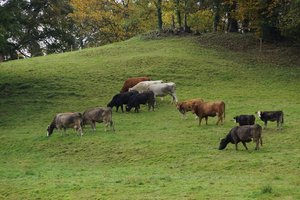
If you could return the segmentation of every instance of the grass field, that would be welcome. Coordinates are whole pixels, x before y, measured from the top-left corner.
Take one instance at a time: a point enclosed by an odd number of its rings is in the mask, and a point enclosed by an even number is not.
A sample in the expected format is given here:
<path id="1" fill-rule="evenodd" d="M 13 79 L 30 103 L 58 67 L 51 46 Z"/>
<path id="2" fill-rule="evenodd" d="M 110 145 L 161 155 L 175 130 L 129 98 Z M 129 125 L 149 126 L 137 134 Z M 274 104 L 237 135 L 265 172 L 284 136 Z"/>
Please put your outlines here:
<path id="1" fill-rule="evenodd" d="M 293 64 L 282 65 L 266 60 L 261 61 L 256 55 L 201 46 L 196 37 L 172 37 L 155 40 L 145 40 L 137 37 L 127 41 L 80 51 L 9 62 L 0 64 L 0 199 L 231 199 L 300 199 L 300 66 Z M 57 112 L 77 111 L 83 112 L 86 108 L 106 105 L 114 94 L 118 93 L 125 79 L 133 76 L 149 76 L 153 79 L 159 79 L 176 82 L 179 101 L 198 97 L 208 100 L 223 100 L 226 104 L 226 117 L 224 126 L 215 126 L 216 118 L 209 118 L 208 125 L 198 126 L 198 122 L 190 112 L 185 120 L 170 102 L 171 97 L 166 97 L 163 102 L 158 98 L 155 112 L 149 111 L 143 105 L 140 113 L 113 113 L 116 132 L 104 132 L 104 124 L 98 124 L 95 133 L 87 126 L 81 139 L 74 131 L 69 129 L 64 137 L 57 131 L 50 137 L 46 138 L 46 128 Z M 258 151 L 254 151 L 255 143 L 249 143 L 247 152 L 240 143 L 238 152 L 231 143 L 223 152 L 218 150 L 219 141 L 235 125 L 231 119 L 237 114 L 253 114 L 258 110 L 280 110 L 285 112 L 285 123 L 282 131 L 276 131 L 276 123 L 270 123 L 263 133 L 264 146 Z M 257 123 L 264 125 L 258 118 Z"/>

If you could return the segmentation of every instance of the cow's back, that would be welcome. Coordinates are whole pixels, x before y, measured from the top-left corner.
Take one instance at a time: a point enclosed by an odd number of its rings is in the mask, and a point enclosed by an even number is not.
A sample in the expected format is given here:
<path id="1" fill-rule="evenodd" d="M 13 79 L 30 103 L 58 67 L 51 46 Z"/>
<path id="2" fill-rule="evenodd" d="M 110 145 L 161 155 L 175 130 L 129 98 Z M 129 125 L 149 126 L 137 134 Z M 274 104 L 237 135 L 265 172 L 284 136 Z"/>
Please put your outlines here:
<path id="1" fill-rule="evenodd" d="M 104 108 L 100 107 L 95 107 L 97 108 L 91 108 L 87 110 L 83 113 L 83 117 L 84 123 L 90 122 L 93 121 L 97 121 L 102 120 L 102 113 L 104 112 Z"/>
<path id="2" fill-rule="evenodd" d="M 72 127 L 74 124 L 79 123 L 82 119 L 82 115 L 79 113 L 60 113 L 56 115 L 55 119 L 55 123 L 57 127 Z"/>
<path id="3" fill-rule="evenodd" d="M 150 81 L 150 78 L 148 77 L 131 77 L 133 78 L 129 78 L 125 81 L 121 90 L 120 93 L 127 92 L 129 88 L 131 88 L 135 86 L 137 84 L 142 81 Z"/>
<path id="4" fill-rule="evenodd" d="M 262 127 L 260 125 L 256 124 L 252 125 L 248 125 L 240 126 L 239 125 L 236 131 L 236 135 L 237 134 L 239 139 L 242 141 L 251 141 L 251 137 L 252 138 L 256 141 L 256 139 L 257 139 L 261 137 Z"/>
<path id="5" fill-rule="evenodd" d="M 113 121 L 112 120 L 112 109 L 110 108 L 105 108 L 101 114 L 102 115 L 102 119 L 105 123 Z"/>

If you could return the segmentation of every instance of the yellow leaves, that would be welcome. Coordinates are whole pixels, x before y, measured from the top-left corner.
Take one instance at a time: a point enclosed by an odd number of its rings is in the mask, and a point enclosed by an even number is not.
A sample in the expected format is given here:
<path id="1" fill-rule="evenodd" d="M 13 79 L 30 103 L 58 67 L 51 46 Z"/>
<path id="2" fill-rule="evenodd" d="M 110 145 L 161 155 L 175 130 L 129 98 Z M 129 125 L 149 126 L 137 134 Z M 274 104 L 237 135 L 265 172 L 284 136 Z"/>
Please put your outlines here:
<path id="1" fill-rule="evenodd" d="M 211 31 L 212 27 L 211 25 L 213 22 L 213 12 L 210 10 L 200 10 L 195 13 L 191 15 L 190 22 L 190 26 L 191 26 L 193 30 L 200 32 L 207 32 Z"/>

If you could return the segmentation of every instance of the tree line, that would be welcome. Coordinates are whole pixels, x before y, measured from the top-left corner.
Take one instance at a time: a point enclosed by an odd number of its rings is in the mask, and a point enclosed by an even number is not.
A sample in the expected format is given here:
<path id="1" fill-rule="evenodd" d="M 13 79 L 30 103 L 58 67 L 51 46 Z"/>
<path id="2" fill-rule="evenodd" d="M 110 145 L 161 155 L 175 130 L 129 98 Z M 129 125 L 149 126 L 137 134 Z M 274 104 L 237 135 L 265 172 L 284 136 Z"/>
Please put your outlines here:
<path id="1" fill-rule="evenodd" d="M 300 42 L 300 0 L 83 0 L 0 0 L 0 60 L 5 58 L 16 59 L 19 55 L 30 56 L 38 56 L 51 53 L 63 52 L 93 46 L 102 45 L 127 39 L 136 35 L 154 30 L 162 31 L 169 30 L 176 32 L 204 33 L 209 32 L 237 32 L 244 33 L 251 32 L 256 34 L 258 38 L 270 41 L 278 41 L 284 39 Z"/>

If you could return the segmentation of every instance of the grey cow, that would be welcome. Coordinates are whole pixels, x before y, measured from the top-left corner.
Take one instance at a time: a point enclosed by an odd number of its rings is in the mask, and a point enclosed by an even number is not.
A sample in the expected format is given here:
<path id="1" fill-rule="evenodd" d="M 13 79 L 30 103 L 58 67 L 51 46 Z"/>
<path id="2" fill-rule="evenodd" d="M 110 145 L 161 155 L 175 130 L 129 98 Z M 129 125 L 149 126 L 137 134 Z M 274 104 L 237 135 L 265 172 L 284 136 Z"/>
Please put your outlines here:
<path id="1" fill-rule="evenodd" d="M 167 82 L 169 83 L 161 83 L 153 84 L 149 86 L 149 90 L 153 92 L 155 97 L 160 96 L 158 97 L 163 97 L 167 95 L 173 96 L 172 97 L 172 101 L 173 103 L 177 103 L 178 102 L 176 94 L 176 84 L 172 82 Z"/>
<path id="2" fill-rule="evenodd" d="M 60 130 L 64 129 L 65 132 L 67 128 L 73 128 L 82 136 L 83 134 L 81 125 L 82 123 L 82 114 L 77 112 L 71 112 L 67 113 L 57 113 L 50 125 L 48 126 L 47 131 L 47 136 L 50 136 L 53 132 L 54 129 L 58 129 Z"/>
<path id="3" fill-rule="evenodd" d="M 107 127 L 109 126 L 111 130 L 115 131 L 112 119 L 112 109 L 109 107 L 97 107 L 95 108 L 91 108 L 86 110 L 83 114 L 83 125 L 90 124 L 92 125 L 93 130 L 96 130 L 96 122 L 101 123 L 103 122 L 105 125 L 105 131 L 107 131 Z"/>

